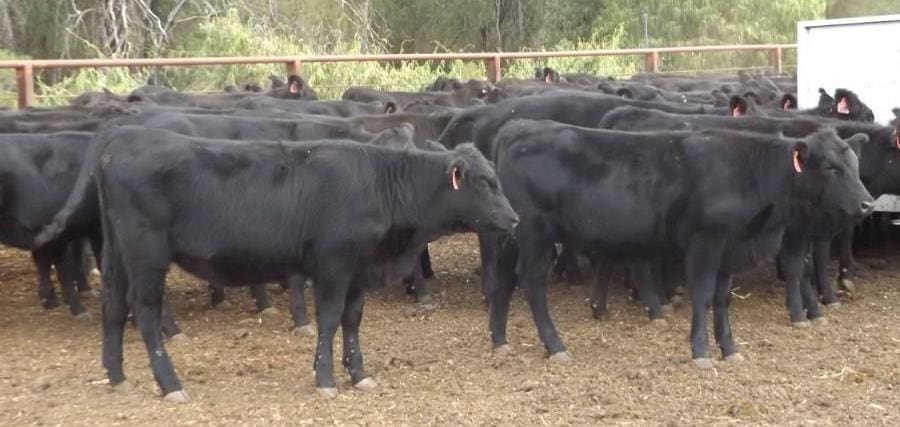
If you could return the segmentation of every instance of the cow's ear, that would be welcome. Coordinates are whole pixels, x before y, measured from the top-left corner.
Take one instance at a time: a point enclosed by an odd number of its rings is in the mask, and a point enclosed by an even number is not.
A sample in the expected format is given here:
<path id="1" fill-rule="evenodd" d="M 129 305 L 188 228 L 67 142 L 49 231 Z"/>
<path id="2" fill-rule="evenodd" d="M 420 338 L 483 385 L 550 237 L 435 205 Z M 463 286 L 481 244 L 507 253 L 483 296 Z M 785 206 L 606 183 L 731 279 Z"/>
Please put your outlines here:
<path id="1" fill-rule="evenodd" d="M 896 118 L 900 119 L 900 108 L 893 108 L 892 111 Z"/>
<path id="2" fill-rule="evenodd" d="M 466 162 L 460 158 L 456 158 L 451 161 L 448 171 L 449 179 L 450 183 L 450 187 L 452 191 L 456 191 L 460 189 L 466 168 Z"/>
<path id="3" fill-rule="evenodd" d="M 802 173 L 806 162 L 809 156 L 809 149 L 807 144 L 803 141 L 799 141 L 794 144 L 794 146 L 791 152 L 791 159 L 794 171 L 798 174 Z"/>
<path id="4" fill-rule="evenodd" d="M 291 75 L 289 78 L 289 84 L 288 88 L 290 93 L 296 95 L 300 93 L 304 86 L 304 81 L 297 75 Z"/>
<path id="5" fill-rule="evenodd" d="M 796 97 L 791 94 L 785 94 L 782 98 L 780 103 L 783 110 L 789 110 L 797 108 L 797 104 Z"/>
<path id="6" fill-rule="evenodd" d="M 630 89 L 626 88 L 621 88 L 616 91 L 616 95 L 622 97 L 629 99 L 634 99 L 634 97 L 633 93 Z"/>
<path id="7" fill-rule="evenodd" d="M 851 148 L 858 157 L 861 153 L 862 145 L 867 143 L 870 139 L 868 135 L 864 133 L 858 133 L 844 140 Z"/>
<path id="8" fill-rule="evenodd" d="M 394 102 L 390 101 L 385 104 L 384 110 L 384 114 L 393 114 L 397 112 L 397 106 Z"/>

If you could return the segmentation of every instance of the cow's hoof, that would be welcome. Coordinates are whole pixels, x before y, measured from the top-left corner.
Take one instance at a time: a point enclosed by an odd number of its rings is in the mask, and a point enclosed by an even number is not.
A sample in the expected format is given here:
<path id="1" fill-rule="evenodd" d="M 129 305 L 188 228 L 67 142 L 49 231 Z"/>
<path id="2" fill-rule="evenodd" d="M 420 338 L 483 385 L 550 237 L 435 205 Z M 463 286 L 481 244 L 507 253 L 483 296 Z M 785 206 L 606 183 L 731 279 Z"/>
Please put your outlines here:
<path id="1" fill-rule="evenodd" d="M 130 392 L 134 388 L 131 382 L 126 380 L 111 386 L 110 390 L 115 393 L 125 393 Z"/>
<path id="2" fill-rule="evenodd" d="M 338 393 L 337 388 L 332 387 L 330 388 L 317 388 L 317 394 L 324 399 L 329 400 L 337 397 Z"/>
<path id="3" fill-rule="evenodd" d="M 821 316 L 811 320 L 811 323 L 815 326 L 824 326 L 828 324 L 828 320 L 825 316 Z"/>
<path id="4" fill-rule="evenodd" d="M 88 311 L 84 311 L 74 315 L 72 316 L 77 320 L 84 321 L 88 321 L 92 319 L 91 315 Z"/>
<path id="5" fill-rule="evenodd" d="M 708 358 L 697 358 L 692 360 L 695 367 L 702 370 L 706 370 L 713 369 L 714 365 L 712 359 Z"/>
<path id="6" fill-rule="evenodd" d="M 678 294 L 676 294 L 671 297 L 670 302 L 671 300 L 671 305 L 676 306 L 680 306 L 684 303 L 684 299 L 682 295 Z"/>
<path id="7" fill-rule="evenodd" d="M 50 309 L 54 309 L 60 306 L 60 305 L 59 301 L 54 299 L 55 300 L 45 300 L 42 304 L 43 308 L 50 310 Z"/>
<path id="8" fill-rule="evenodd" d="M 293 328 L 293 333 L 295 336 L 299 336 L 312 337 L 316 336 L 316 329 L 310 324 L 309 324 Z"/>
<path id="9" fill-rule="evenodd" d="M 809 321 L 805 320 L 801 321 L 792 322 L 792 326 L 796 328 L 804 329 L 805 328 L 809 328 L 811 325 Z"/>
<path id="10" fill-rule="evenodd" d="M 279 315 L 279 311 L 274 307 L 269 307 L 260 311 L 259 314 L 261 316 L 270 317 L 274 317 Z"/>
<path id="11" fill-rule="evenodd" d="M 745 360 L 744 356 L 740 353 L 734 353 L 732 354 L 724 357 L 725 362 L 733 364 L 738 364 L 744 362 Z"/>
<path id="12" fill-rule="evenodd" d="M 572 363 L 573 359 L 569 353 L 565 351 L 560 351 L 549 356 L 549 360 L 556 363 L 563 364 L 567 364 Z"/>
<path id="13" fill-rule="evenodd" d="M 372 390 L 377 387 L 377 382 L 370 378 L 371 377 L 367 377 L 354 385 L 355 388 L 362 391 L 368 391 Z"/>
<path id="14" fill-rule="evenodd" d="M 674 312 L 674 307 L 673 303 L 668 303 L 670 304 L 665 304 L 660 306 L 662 315 L 667 316 L 671 316 Z"/>
<path id="15" fill-rule="evenodd" d="M 609 319 L 609 317 L 608 312 L 598 313 L 599 312 L 594 312 L 592 317 L 596 320 L 601 321 L 605 321 Z"/>
<path id="16" fill-rule="evenodd" d="M 513 353 L 513 351 L 510 345 L 508 344 L 504 344 L 493 348 L 493 352 L 494 354 L 500 356 L 504 356 L 509 355 Z"/>
<path id="17" fill-rule="evenodd" d="M 176 403 L 188 403 L 190 400 L 187 394 L 183 390 L 174 391 L 169 393 L 164 396 L 163 400 L 167 402 Z"/>
<path id="18" fill-rule="evenodd" d="M 853 294 L 858 290 L 853 280 L 848 279 L 838 279 L 838 288 L 848 293 Z"/>
<path id="19" fill-rule="evenodd" d="M 662 329 L 668 327 L 668 323 L 666 319 L 664 318 L 655 318 L 657 319 L 652 319 L 650 320 L 650 324 L 652 327 Z"/>
<path id="20" fill-rule="evenodd" d="M 101 275 L 101 273 L 99 269 L 95 268 L 90 271 L 90 275 L 96 277 L 100 277 Z"/>
<path id="21" fill-rule="evenodd" d="M 190 338 L 184 333 L 177 333 L 169 338 L 169 341 L 173 343 L 185 343 L 190 341 Z"/>
<path id="22" fill-rule="evenodd" d="M 421 304 L 431 304 L 433 303 L 433 299 L 432 295 L 428 294 L 429 295 L 424 295 L 416 298 L 416 303 Z"/>

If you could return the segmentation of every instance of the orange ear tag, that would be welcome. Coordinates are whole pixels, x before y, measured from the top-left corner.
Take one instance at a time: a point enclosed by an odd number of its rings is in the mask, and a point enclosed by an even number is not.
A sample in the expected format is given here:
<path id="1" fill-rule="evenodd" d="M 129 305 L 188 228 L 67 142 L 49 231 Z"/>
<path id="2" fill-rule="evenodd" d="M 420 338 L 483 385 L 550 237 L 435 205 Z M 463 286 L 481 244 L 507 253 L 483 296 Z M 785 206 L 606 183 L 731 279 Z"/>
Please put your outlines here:
<path id="1" fill-rule="evenodd" d="M 799 151 L 795 149 L 793 152 L 793 166 L 796 173 L 802 173 L 802 168 L 799 155 Z"/>
<path id="2" fill-rule="evenodd" d="M 459 186 L 458 177 L 459 172 L 457 167 L 453 167 L 451 174 L 451 184 L 452 190 L 456 191 L 459 190 Z"/>

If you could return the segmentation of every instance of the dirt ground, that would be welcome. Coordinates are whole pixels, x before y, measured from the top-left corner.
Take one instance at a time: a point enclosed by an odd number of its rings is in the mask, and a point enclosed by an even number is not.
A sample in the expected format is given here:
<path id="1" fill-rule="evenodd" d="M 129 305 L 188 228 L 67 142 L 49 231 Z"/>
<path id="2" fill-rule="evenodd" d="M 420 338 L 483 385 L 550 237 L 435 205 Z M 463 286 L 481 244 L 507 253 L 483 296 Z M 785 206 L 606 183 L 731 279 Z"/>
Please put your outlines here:
<path id="1" fill-rule="evenodd" d="M 704 372 L 692 368 L 688 343 L 689 309 L 678 309 L 664 327 L 652 326 L 620 285 L 612 294 L 609 321 L 593 321 L 587 304 L 588 286 L 552 285 L 550 298 L 557 325 L 576 362 L 560 366 L 546 359 L 521 294 L 514 302 L 508 335 L 515 354 L 497 358 L 490 353 L 486 314 L 479 295 L 477 245 L 472 235 L 444 239 L 431 249 L 437 277 L 431 281 L 440 308 L 430 312 L 417 311 L 398 285 L 368 294 L 361 334 L 367 369 L 380 386 L 370 393 L 353 390 L 345 372 L 336 372 L 342 394 L 328 402 L 315 395 L 311 372 L 314 340 L 290 334 L 287 297 L 269 288 L 281 316 L 259 318 L 246 289 L 229 289 L 230 308 L 210 309 L 205 285 L 187 274 L 171 273 L 168 290 L 179 323 L 191 339 L 167 345 L 192 403 L 168 404 L 159 399 L 140 336 L 130 327 L 125 336 L 125 370 L 135 389 L 124 393 L 110 393 L 100 362 L 99 297 L 86 299 L 92 320 L 76 320 L 63 308 L 45 312 L 38 304 L 33 270 L 27 253 L 5 248 L 0 251 L 0 425 L 324 425 L 620 425 L 770 424 L 787 425 L 900 425 L 900 279 L 899 255 L 860 259 L 867 269 L 863 296 L 828 312 L 829 324 L 800 330 L 789 326 L 782 290 L 769 266 L 736 278 L 732 312 L 733 329 L 746 361 L 738 366 L 717 362 L 716 369 Z"/>

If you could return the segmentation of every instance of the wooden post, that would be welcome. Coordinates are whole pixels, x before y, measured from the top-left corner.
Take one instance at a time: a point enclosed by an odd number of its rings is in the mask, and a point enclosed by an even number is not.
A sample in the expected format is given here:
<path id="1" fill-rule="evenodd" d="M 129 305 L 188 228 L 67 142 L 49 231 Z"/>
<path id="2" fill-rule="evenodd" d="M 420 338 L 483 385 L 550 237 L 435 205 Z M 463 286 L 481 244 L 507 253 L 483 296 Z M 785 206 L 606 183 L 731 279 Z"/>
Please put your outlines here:
<path id="1" fill-rule="evenodd" d="M 288 76 L 293 75 L 301 75 L 302 71 L 302 61 L 298 59 L 294 59 L 286 64 L 287 66 L 287 72 Z"/>
<path id="2" fill-rule="evenodd" d="M 499 81 L 502 75 L 501 68 L 501 60 L 499 56 L 494 56 L 490 58 L 485 60 L 486 64 L 487 78 L 491 83 L 495 83 Z"/>
<path id="3" fill-rule="evenodd" d="M 24 64 L 24 65 L 15 69 L 16 73 L 17 88 L 18 106 L 19 109 L 24 109 L 33 105 L 34 101 L 34 89 L 33 68 L 31 64 Z"/>
<path id="4" fill-rule="evenodd" d="M 659 72 L 659 55 L 658 51 L 654 51 L 649 53 L 645 54 L 645 71 L 655 73 Z"/>
<path id="5" fill-rule="evenodd" d="M 783 55 L 781 47 L 777 47 L 770 50 L 770 64 L 772 68 L 775 73 L 780 74 L 783 72 Z"/>

